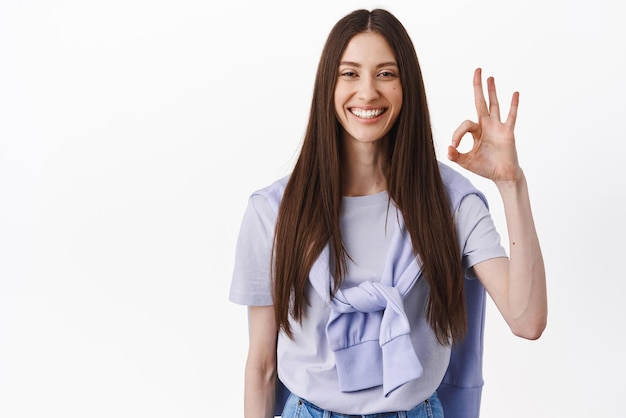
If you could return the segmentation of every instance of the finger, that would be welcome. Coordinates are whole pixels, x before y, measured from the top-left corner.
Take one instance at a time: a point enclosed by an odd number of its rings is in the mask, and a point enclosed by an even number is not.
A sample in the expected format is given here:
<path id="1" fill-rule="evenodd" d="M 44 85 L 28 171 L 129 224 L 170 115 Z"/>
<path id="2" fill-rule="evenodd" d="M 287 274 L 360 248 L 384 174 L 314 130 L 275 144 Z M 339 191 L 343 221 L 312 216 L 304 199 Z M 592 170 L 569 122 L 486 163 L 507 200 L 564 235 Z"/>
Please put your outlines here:
<path id="1" fill-rule="evenodd" d="M 500 122 L 500 110 L 496 92 L 495 81 L 493 77 L 489 77 L 487 80 L 487 84 L 489 101 L 489 111 L 490 115 L 496 118 Z"/>
<path id="2" fill-rule="evenodd" d="M 454 147 L 450 145 L 448 148 L 447 156 L 449 160 L 455 162 L 459 160 L 460 155 L 459 151 Z"/>
<path id="3" fill-rule="evenodd" d="M 481 68 L 477 68 L 474 73 L 473 83 L 475 104 L 476 110 L 479 117 L 485 116 L 489 116 L 489 110 L 488 110 L 483 91 L 482 82 L 482 72 Z"/>
<path id="4" fill-rule="evenodd" d="M 448 146 L 448 151 L 447 156 L 449 160 L 458 164 L 463 167 L 465 167 L 467 162 L 470 158 L 470 153 L 462 153 L 452 146 Z"/>
<path id="5" fill-rule="evenodd" d="M 517 116 L 518 107 L 519 103 L 519 92 L 514 92 L 512 98 L 509 113 L 507 117 L 507 119 L 505 123 L 511 127 L 512 128 L 514 128 Z"/>
<path id="6" fill-rule="evenodd" d="M 474 138 L 480 138 L 480 125 L 470 120 L 466 120 L 455 130 L 452 136 L 452 141 L 451 146 L 458 148 L 460 144 L 462 139 L 467 133 L 471 133 Z"/>

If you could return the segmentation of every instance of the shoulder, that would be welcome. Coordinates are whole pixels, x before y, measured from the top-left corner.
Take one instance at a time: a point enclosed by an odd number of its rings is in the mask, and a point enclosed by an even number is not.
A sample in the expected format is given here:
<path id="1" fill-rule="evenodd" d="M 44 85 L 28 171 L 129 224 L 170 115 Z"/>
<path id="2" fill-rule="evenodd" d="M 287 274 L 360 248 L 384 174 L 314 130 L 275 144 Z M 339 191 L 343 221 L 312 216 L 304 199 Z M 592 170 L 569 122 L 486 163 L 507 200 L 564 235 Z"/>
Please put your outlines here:
<path id="1" fill-rule="evenodd" d="M 478 196 L 485 204 L 487 207 L 487 200 L 483 193 L 473 185 L 469 179 L 451 167 L 439 161 L 439 169 L 441 177 L 455 212 L 457 210 L 461 202 L 466 196 L 474 194 Z"/>
<path id="2" fill-rule="evenodd" d="M 256 200 L 260 198 L 263 198 L 277 211 L 289 178 L 289 175 L 288 175 L 275 181 L 269 185 L 262 188 L 258 189 L 251 194 L 250 199 L 252 200 Z"/>
<path id="3" fill-rule="evenodd" d="M 269 237 L 273 234 L 278 214 L 281 199 L 287 183 L 289 176 L 285 176 L 264 187 L 258 189 L 252 192 L 248 197 L 248 201 L 240 228 L 240 236 L 253 237 L 258 241 L 259 237 Z"/>

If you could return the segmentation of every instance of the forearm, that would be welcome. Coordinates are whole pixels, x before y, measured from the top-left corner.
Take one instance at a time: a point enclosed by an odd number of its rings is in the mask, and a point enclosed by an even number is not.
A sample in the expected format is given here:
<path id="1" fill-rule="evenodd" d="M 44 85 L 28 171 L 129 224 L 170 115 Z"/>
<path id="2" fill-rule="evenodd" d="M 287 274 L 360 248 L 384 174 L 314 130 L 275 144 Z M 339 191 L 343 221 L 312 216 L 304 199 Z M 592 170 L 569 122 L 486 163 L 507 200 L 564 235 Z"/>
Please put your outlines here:
<path id="1" fill-rule="evenodd" d="M 245 377 L 244 400 L 244 412 L 245 418 L 267 418 L 274 417 L 275 399 L 276 371 L 274 367 L 259 368 L 248 365 L 246 366 Z"/>
<path id="2" fill-rule="evenodd" d="M 502 182 L 496 183 L 502 197 L 504 206 L 509 240 L 509 251 L 510 257 L 508 277 L 506 319 L 514 333 L 526 338 L 535 339 L 539 337 L 546 326 L 547 316 L 547 300 L 544 262 L 533 218 L 527 184 L 524 174 L 520 168 L 519 173 L 516 181 Z"/>

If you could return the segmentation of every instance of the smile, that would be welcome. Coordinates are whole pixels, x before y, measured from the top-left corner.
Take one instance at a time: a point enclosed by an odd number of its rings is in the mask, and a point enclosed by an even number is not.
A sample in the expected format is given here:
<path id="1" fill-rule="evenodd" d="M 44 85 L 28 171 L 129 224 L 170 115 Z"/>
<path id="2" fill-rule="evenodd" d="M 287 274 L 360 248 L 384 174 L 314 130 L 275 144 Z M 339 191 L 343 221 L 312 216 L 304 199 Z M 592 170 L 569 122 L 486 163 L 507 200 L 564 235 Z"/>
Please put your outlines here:
<path id="1" fill-rule="evenodd" d="M 358 108 L 349 108 L 350 112 L 356 116 L 360 118 L 367 119 L 371 119 L 376 117 L 380 115 L 386 111 L 386 109 L 374 109 L 366 110 Z"/>

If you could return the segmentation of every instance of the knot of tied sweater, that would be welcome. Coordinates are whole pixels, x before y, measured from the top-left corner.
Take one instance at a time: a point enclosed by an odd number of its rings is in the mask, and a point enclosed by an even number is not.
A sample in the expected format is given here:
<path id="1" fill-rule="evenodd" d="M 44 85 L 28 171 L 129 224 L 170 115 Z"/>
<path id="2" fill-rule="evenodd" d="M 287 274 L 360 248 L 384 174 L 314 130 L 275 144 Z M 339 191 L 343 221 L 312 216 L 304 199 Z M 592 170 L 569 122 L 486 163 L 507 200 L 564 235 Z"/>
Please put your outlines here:
<path id="1" fill-rule="evenodd" d="M 382 385 L 385 396 L 409 381 L 419 378 L 423 374 L 423 369 L 410 338 L 410 322 L 404 310 L 403 299 L 419 278 L 421 270 L 418 260 L 415 256 L 409 236 L 405 229 L 400 213 L 389 248 L 382 276 L 379 282 L 367 281 L 353 287 L 339 289 L 332 298 L 331 293 L 334 285 L 329 266 L 329 247 L 326 246 L 313 266 L 310 273 L 310 281 L 316 292 L 329 304 L 331 311 L 326 328 L 326 333 L 329 345 L 335 357 L 339 383 L 342 391 L 347 392 L 362 390 Z"/>

